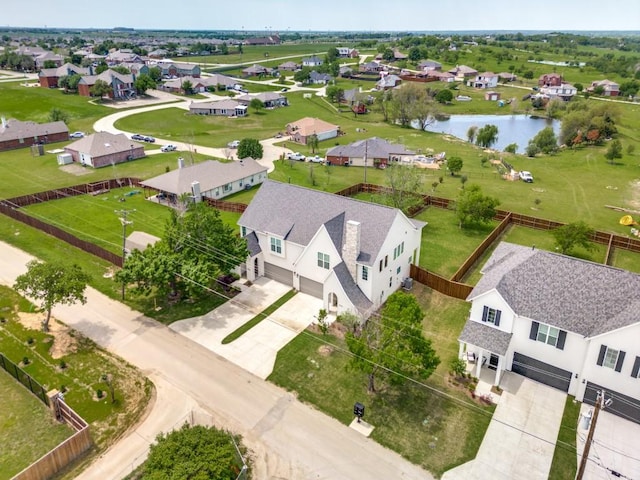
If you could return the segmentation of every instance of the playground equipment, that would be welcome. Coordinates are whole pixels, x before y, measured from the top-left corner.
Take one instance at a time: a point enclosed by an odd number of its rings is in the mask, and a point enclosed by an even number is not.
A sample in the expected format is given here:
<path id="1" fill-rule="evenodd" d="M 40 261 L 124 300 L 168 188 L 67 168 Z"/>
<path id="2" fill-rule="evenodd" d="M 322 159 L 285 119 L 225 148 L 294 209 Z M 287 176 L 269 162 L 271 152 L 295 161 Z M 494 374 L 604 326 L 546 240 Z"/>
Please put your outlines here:
<path id="1" fill-rule="evenodd" d="M 629 226 L 631 227 L 630 232 L 633 236 L 640 237 L 640 229 L 634 227 L 640 225 L 637 221 L 635 221 L 631 215 L 625 215 L 618 221 L 622 225 Z"/>

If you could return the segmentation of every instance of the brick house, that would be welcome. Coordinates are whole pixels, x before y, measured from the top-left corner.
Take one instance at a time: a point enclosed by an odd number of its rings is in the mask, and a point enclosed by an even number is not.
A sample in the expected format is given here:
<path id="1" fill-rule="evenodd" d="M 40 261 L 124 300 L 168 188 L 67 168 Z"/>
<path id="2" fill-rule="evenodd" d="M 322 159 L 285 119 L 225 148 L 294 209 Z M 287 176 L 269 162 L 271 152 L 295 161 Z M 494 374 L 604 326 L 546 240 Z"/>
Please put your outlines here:
<path id="1" fill-rule="evenodd" d="M 91 89 L 98 80 L 103 80 L 112 87 L 112 91 L 109 95 L 110 98 L 119 100 L 132 98 L 135 94 L 135 89 L 133 83 L 135 77 L 131 74 L 121 74 L 112 70 L 107 70 L 98 75 L 91 75 L 83 76 L 78 85 L 78 91 L 79 95 L 88 97 L 91 96 Z"/>
<path id="2" fill-rule="evenodd" d="M 61 121 L 46 123 L 25 122 L 13 119 L 7 120 L 3 117 L 0 126 L 0 151 L 31 147 L 32 145 L 45 144 L 69 140 L 69 133 L 68 128 L 65 123 Z"/>
<path id="3" fill-rule="evenodd" d="M 76 66 L 70 63 L 67 63 L 57 68 L 49 68 L 40 70 L 39 75 L 39 82 L 41 87 L 48 88 L 57 88 L 60 77 L 77 74 L 82 75 L 91 75 L 91 69 Z"/>
<path id="4" fill-rule="evenodd" d="M 119 134 L 115 135 L 107 132 L 99 132 L 78 140 L 64 148 L 65 152 L 71 154 L 73 161 L 83 165 L 98 168 L 126 162 L 132 160 L 145 157 L 144 147 L 140 144 L 130 139 L 123 134 Z"/>

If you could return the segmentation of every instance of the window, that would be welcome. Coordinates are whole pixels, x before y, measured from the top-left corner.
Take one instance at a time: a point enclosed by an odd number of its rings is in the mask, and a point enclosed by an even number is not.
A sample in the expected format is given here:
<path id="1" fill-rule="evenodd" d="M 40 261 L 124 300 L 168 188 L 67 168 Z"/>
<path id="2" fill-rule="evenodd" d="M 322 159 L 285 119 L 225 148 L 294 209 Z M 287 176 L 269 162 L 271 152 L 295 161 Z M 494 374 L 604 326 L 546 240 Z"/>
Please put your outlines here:
<path id="1" fill-rule="evenodd" d="M 495 325 L 495 326 L 499 326 L 500 324 L 501 311 L 491 308 L 487 306 L 484 306 L 482 320 L 484 322 L 491 323 Z"/>
<path id="2" fill-rule="evenodd" d="M 398 265 L 396 273 L 399 274 L 400 274 L 401 271 L 401 267 L 399 266 Z"/>
<path id="3" fill-rule="evenodd" d="M 621 371 L 626 353 L 624 351 L 618 350 L 608 347 L 605 345 L 601 345 L 600 350 L 597 361 L 597 365 L 602 366 L 613 369 L 617 372 Z"/>
<path id="4" fill-rule="evenodd" d="M 379 271 L 381 272 L 383 268 L 383 260 L 381 259 L 379 263 Z"/>
<path id="5" fill-rule="evenodd" d="M 567 332 L 551 326 L 537 322 L 532 322 L 532 324 L 529 338 L 532 340 L 541 342 L 552 346 L 563 351 Z"/>
<path id="6" fill-rule="evenodd" d="M 330 259 L 329 255 L 324 253 L 318 252 L 317 257 L 317 265 L 322 268 L 327 269 L 329 269 Z"/>
<path id="7" fill-rule="evenodd" d="M 632 368 L 631 376 L 634 378 L 639 378 L 640 376 L 640 357 L 636 356 L 635 359 L 634 364 Z"/>
<path id="8" fill-rule="evenodd" d="M 390 277 L 389 282 L 389 287 L 392 287 L 392 277 Z"/>
<path id="9" fill-rule="evenodd" d="M 389 255 L 385 256 L 384 263 L 384 264 L 385 269 L 388 265 L 388 256 Z"/>
<path id="10" fill-rule="evenodd" d="M 366 266 L 362 266 L 361 275 L 362 280 L 367 281 L 368 279 L 368 267 Z"/>
<path id="11" fill-rule="evenodd" d="M 230 183 L 223 185 L 223 190 L 224 192 L 228 192 L 232 190 L 232 184 Z"/>
<path id="12" fill-rule="evenodd" d="M 275 253 L 278 254 L 282 254 L 282 240 L 274 237 L 270 237 L 270 250 Z"/>
<path id="13" fill-rule="evenodd" d="M 241 229 L 241 236 L 244 237 L 247 235 L 247 231 L 245 226 L 242 226 Z"/>

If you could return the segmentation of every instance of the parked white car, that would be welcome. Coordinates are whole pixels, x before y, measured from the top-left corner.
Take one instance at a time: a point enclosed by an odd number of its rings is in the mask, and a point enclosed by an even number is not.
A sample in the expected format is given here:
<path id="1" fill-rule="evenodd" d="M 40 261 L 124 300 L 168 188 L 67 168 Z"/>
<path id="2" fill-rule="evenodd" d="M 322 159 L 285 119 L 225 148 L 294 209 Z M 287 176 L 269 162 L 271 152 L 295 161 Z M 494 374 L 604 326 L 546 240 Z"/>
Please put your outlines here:
<path id="1" fill-rule="evenodd" d="M 232 141 L 227 144 L 228 148 L 232 148 L 233 149 L 238 148 L 240 141 L 239 140 L 235 140 L 233 141 Z"/>
<path id="2" fill-rule="evenodd" d="M 68 136 L 71 138 L 77 139 L 79 138 L 83 138 L 85 135 L 85 133 L 80 131 L 77 131 L 72 133 Z"/>
<path id="3" fill-rule="evenodd" d="M 306 158 L 308 159 L 307 160 L 307 161 L 315 163 L 323 163 L 325 162 L 325 158 L 317 155 Z"/>
<path id="4" fill-rule="evenodd" d="M 301 161 L 305 161 L 306 157 L 300 153 L 298 152 L 294 152 L 296 153 L 288 153 L 286 156 L 287 159 L 292 160 Z"/>
<path id="5" fill-rule="evenodd" d="M 520 179 L 528 183 L 533 183 L 534 180 L 532 175 L 530 172 L 526 171 L 521 171 L 519 174 Z"/>
<path id="6" fill-rule="evenodd" d="M 162 152 L 167 152 L 176 151 L 177 149 L 178 148 L 174 145 L 172 144 L 168 144 L 161 147 L 161 149 Z"/>

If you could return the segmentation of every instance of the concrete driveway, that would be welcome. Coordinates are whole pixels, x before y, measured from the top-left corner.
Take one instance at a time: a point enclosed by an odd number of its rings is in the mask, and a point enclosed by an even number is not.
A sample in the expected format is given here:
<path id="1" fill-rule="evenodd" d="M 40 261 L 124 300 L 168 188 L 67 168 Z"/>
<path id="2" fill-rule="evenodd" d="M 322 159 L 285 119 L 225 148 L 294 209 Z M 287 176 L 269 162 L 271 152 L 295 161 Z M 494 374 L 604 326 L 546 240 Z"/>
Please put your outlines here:
<path id="1" fill-rule="evenodd" d="M 640 454 L 638 450 L 638 442 L 640 438 L 640 425 L 607 412 L 606 409 L 600 412 L 585 472 L 584 478 L 591 480 L 608 480 L 615 478 L 640 479 Z M 583 452 L 588 431 L 583 428 L 579 421 L 576 446 L 578 455 L 577 462 Z M 588 411 L 593 410 L 593 406 L 582 404 L 581 409 L 581 415 L 586 415 Z M 623 477 L 617 477 L 612 471 L 616 472 Z"/>
<path id="2" fill-rule="evenodd" d="M 564 409 L 566 394 L 558 390 L 510 372 L 505 372 L 500 386 L 504 389 L 482 443 L 475 459 L 447 472 L 442 476 L 442 480 L 511 480 L 515 479 L 530 480 L 546 480 L 549 474 L 557 437 Z"/>
<path id="3" fill-rule="evenodd" d="M 268 317 L 234 341 L 224 346 L 221 342 L 225 337 L 263 311 L 290 290 L 290 287 L 261 276 L 248 288 L 229 301 L 205 315 L 172 323 L 170 328 L 261 378 L 265 378 L 272 372 L 278 351 L 311 323 L 322 306 L 322 301 L 308 295 L 299 293 Z"/>

